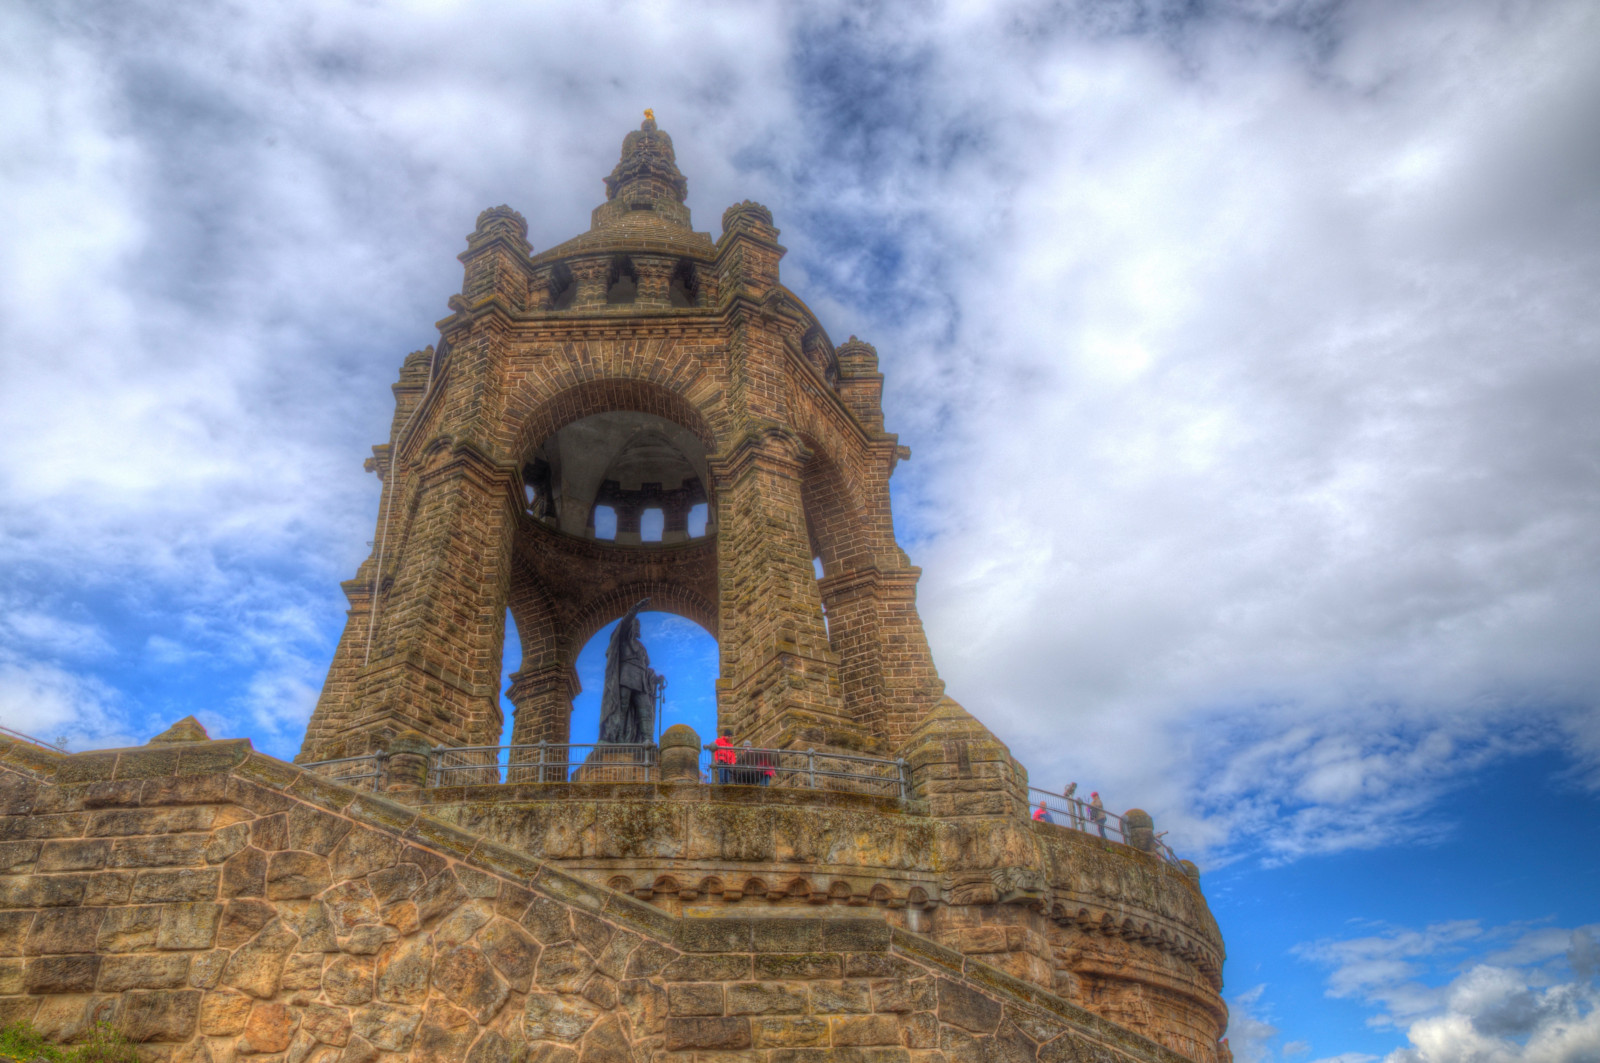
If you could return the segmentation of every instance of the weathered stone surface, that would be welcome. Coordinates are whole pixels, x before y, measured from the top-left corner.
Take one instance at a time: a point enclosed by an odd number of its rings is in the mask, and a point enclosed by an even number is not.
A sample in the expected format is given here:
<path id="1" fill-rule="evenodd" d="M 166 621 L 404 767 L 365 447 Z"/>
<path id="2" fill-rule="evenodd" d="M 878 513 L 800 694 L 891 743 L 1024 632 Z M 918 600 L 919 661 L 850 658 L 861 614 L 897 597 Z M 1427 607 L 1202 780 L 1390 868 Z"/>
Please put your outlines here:
<path id="1" fill-rule="evenodd" d="M 101 952 L 128 952 L 154 948 L 160 931 L 162 909 L 158 906 L 113 908 L 106 911 L 97 936 L 96 949 Z"/>
<path id="2" fill-rule="evenodd" d="M 759 979 L 839 979 L 842 974 L 842 963 L 839 954 L 761 954 L 754 957 L 755 977 Z"/>
<path id="3" fill-rule="evenodd" d="M 829 1023 L 821 1018 L 798 1016 L 762 1017 L 751 1021 L 753 1043 L 756 1048 L 779 1048 L 825 1046 L 829 1044 Z"/>
<path id="4" fill-rule="evenodd" d="M 105 839 L 71 839 L 38 843 L 22 843 L 31 860 L 36 855 L 39 870 L 45 872 L 96 870 L 105 867 L 112 843 Z M 16 853 L 7 853 L 6 870 L 11 867 Z"/>
<path id="5" fill-rule="evenodd" d="M 313 853 L 296 850 L 273 852 L 269 858 L 265 881 L 268 900 L 301 899 L 313 897 L 329 886 L 331 877 L 326 858 Z"/>
<path id="6" fill-rule="evenodd" d="M 251 1010 L 237 1047 L 240 1054 L 267 1054 L 281 1052 L 288 1048 L 298 1024 L 298 1017 L 286 1004 L 270 1001 L 257 1001 Z"/>
<path id="7" fill-rule="evenodd" d="M 194 989 L 151 991 L 134 990 L 123 994 L 117 1017 L 117 1025 L 126 1036 L 134 1041 L 182 1042 L 194 1034 L 197 1023 L 202 992 Z"/>
<path id="8" fill-rule="evenodd" d="M 372 999 L 374 994 L 374 978 L 376 965 L 373 959 L 355 955 L 342 955 L 333 958 L 327 965 L 322 974 L 322 986 L 324 994 L 331 1003 L 343 1005 L 358 1005 L 366 1003 Z"/>
<path id="9" fill-rule="evenodd" d="M 872 1009 L 878 1012 L 909 1012 L 933 1010 L 937 1005 L 933 984 L 926 979 L 875 980 L 871 983 Z"/>
<path id="10" fill-rule="evenodd" d="M 442 948 L 458 945 L 470 940 L 475 933 L 493 918 L 493 905 L 484 900 L 472 900 L 455 909 L 441 919 L 434 931 L 435 946 Z"/>
<path id="11" fill-rule="evenodd" d="M 428 1005 L 417 1034 L 412 1059 L 415 1063 L 461 1063 L 478 1032 L 469 1014 L 436 999 Z"/>
<path id="12" fill-rule="evenodd" d="M 885 1009 L 873 1009 L 868 983 L 860 981 L 818 981 L 810 984 L 811 1007 L 814 1014 L 852 1014 Z"/>
<path id="13" fill-rule="evenodd" d="M 72 955 L 31 958 L 27 962 L 24 976 L 25 992 L 37 994 L 87 993 L 95 988 L 101 957 L 94 955 Z"/>
<path id="14" fill-rule="evenodd" d="M 240 897 L 260 898 L 265 896 L 268 860 L 267 853 L 260 849 L 252 847 L 237 851 L 223 862 L 223 873 L 220 894 L 225 898 Z"/>
<path id="15" fill-rule="evenodd" d="M 486 1024 L 504 1004 L 511 990 L 478 948 L 468 945 L 458 945 L 440 950 L 433 967 L 432 984 L 455 1004 L 474 1017 L 479 1024 Z"/>
<path id="16" fill-rule="evenodd" d="M 893 1017 L 888 1015 L 855 1015 L 851 1016 L 837 1016 L 829 1020 L 832 1033 L 832 1043 L 836 1046 L 887 1045 L 900 1043 L 899 1026 Z"/>
<path id="17" fill-rule="evenodd" d="M 278 917 L 285 927 L 299 937 L 298 949 L 302 951 L 332 952 L 338 950 L 338 945 L 326 907 L 320 900 L 284 900 L 277 902 Z"/>
<path id="18" fill-rule="evenodd" d="M 289 956 L 285 962 L 280 984 L 280 988 L 285 991 L 302 990 L 315 990 L 320 988 L 321 976 L 324 954 L 317 952 L 297 952 Z"/>
<path id="19" fill-rule="evenodd" d="M 730 1015 L 777 1015 L 800 1014 L 807 1010 L 809 994 L 805 983 L 773 982 L 745 982 L 732 984 L 727 987 L 726 1012 Z M 698 1014 L 721 1014 L 721 1010 L 713 1012 L 702 1012 Z M 673 1014 L 697 1014 L 693 1012 L 669 1012 Z M 672 985 L 671 990 L 680 988 Z"/>
<path id="20" fill-rule="evenodd" d="M 523 924 L 540 944 L 547 945 L 557 944 L 571 940 L 573 936 L 571 920 L 568 907 L 547 897 L 534 895 L 521 920 Z"/>
<path id="21" fill-rule="evenodd" d="M 574 942 L 566 942 L 545 947 L 542 951 L 536 975 L 536 983 L 545 988 L 565 993 L 578 993 L 593 972 L 593 964 L 587 953 Z"/>
<path id="22" fill-rule="evenodd" d="M 191 986 L 202 989 L 211 989 L 217 986 L 230 954 L 227 950 L 215 949 L 210 951 L 193 954 L 191 958 L 189 980 Z"/>
<path id="23" fill-rule="evenodd" d="M 260 999 L 272 998 L 278 991 L 284 964 L 299 939 L 283 927 L 280 921 L 273 919 L 253 938 L 234 952 L 223 971 L 222 982 Z"/>
<path id="24" fill-rule="evenodd" d="M 394 866 L 403 848 L 397 840 L 375 831 L 362 828 L 351 830 L 337 844 L 329 855 L 330 871 L 336 881 L 358 879 L 375 872 Z"/>
<path id="25" fill-rule="evenodd" d="M 508 919 L 496 917 L 478 933 L 478 943 L 489 960 L 514 989 L 525 992 L 530 988 L 541 950 L 530 934 Z"/>
<path id="26" fill-rule="evenodd" d="M 198 1022 L 200 1033 L 213 1036 L 229 1036 L 241 1033 L 251 1012 L 253 1004 L 252 998 L 243 994 L 225 990 L 218 992 L 206 994 L 201 1005 Z"/>
<path id="27" fill-rule="evenodd" d="M 579 1040 L 600 1014 L 599 1009 L 579 998 L 550 993 L 535 992 L 528 995 L 523 1012 L 523 1028 L 525 1036 L 531 1041 L 550 1040 L 572 1043 Z"/>
<path id="28" fill-rule="evenodd" d="M 97 987 L 102 992 L 119 992 L 130 989 L 167 989 L 184 987 L 187 981 L 190 960 L 186 955 L 116 954 L 103 957 Z"/>
<path id="29" fill-rule="evenodd" d="M 248 844 L 250 828 L 249 822 L 238 822 L 212 831 L 207 840 L 203 852 L 203 857 L 208 864 L 222 863 L 240 851 Z"/>
<path id="30" fill-rule="evenodd" d="M 156 947 L 166 950 L 187 950 L 208 949 L 214 944 L 223 908 L 221 904 L 209 902 L 189 902 L 163 906 Z"/>
<path id="31" fill-rule="evenodd" d="M 288 811 L 288 848 L 306 851 L 324 857 L 328 856 L 343 838 L 350 832 L 353 824 L 348 820 L 306 805 L 297 805 Z"/>
<path id="32" fill-rule="evenodd" d="M 400 1004 L 419 1004 L 426 1000 L 433 964 L 433 946 L 425 937 L 415 936 L 389 946 L 379 953 L 376 970 L 376 995 L 379 1000 Z"/>
<path id="33" fill-rule="evenodd" d="M 217 945 L 223 948 L 234 948 L 250 940 L 277 915 L 277 907 L 265 901 L 254 899 L 239 899 L 230 901 L 225 905 L 218 932 Z"/>
<path id="34" fill-rule="evenodd" d="M 998 1026 L 1001 1016 L 1001 1007 L 999 1003 L 967 987 L 941 977 L 936 983 L 938 1014 L 941 1021 L 952 1024 L 975 1033 L 992 1033 Z"/>
<path id="35" fill-rule="evenodd" d="M 466 1058 L 466 1063 L 513 1063 L 513 1046 L 495 1030 L 485 1030 L 468 1052 Z"/>
<path id="36" fill-rule="evenodd" d="M 425 884 L 426 878 L 421 868 L 414 863 L 405 862 L 370 873 L 367 879 L 368 884 L 379 904 L 384 905 L 411 897 Z"/>
<path id="37" fill-rule="evenodd" d="M 312 1004 L 302 1009 L 300 1029 L 321 1043 L 341 1047 L 347 1044 L 351 1035 L 352 1023 L 348 1009 Z"/>
<path id="38" fill-rule="evenodd" d="M 633 1053 L 619 1016 L 609 1015 L 597 1022 L 585 1037 L 579 1052 L 579 1063 L 633 1063 Z"/>
<path id="39" fill-rule="evenodd" d="M 94 908 L 42 910 L 34 920 L 27 937 L 25 951 L 31 955 L 96 952 L 97 937 L 105 915 L 104 909 Z"/>
<path id="40" fill-rule="evenodd" d="M 376 1048 L 386 1051 L 404 1051 L 410 1048 L 413 1037 L 422 1017 L 422 1009 L 375 1002 L 353 1012 L 353 1032 Z"/>
<path id="41" fill-rule="evenodd" d="M 750 1020 L 742 1017 L 703 1018 L 691 1017 L 669 1017 L 667 1021 L 666 1046 L 669 1050 L 688 1049 L 741 1049 L 750 1047 L 752 1043 Z"/>
<path id="42" fill-rule="evenodd" d="M 218 895 L 220 872 L 212 869 L 141 870 L 135 877 L 131 899 L 133 903 L 173 902 L 215 900 Z"/>
<path id="43" fill-rule="evenodd" d="M 667 987 L 668 999 L 668 1014 L 672 1016 L 719 1016 L 724 1014 L 724 990 L 721 983 L 676 983 Z"/>

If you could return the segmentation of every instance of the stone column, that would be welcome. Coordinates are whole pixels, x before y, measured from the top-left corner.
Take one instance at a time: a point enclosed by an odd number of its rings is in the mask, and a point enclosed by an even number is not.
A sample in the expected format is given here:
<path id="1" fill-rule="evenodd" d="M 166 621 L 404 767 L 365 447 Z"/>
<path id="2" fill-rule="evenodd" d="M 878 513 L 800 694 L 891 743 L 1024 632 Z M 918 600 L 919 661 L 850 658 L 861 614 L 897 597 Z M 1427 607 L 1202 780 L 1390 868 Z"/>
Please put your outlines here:
<path id="1" fill-rule="evenodd" d="M 577 287 L 573 306 L 602 306 L 606 305 L 607 286 L 610 270 L 610 261 L 603 259 L 578 261 L 571 266 Z"/>
<path id="2" fill-rule="evenodd" d="M 515 707 L 511 742 L 516 745 L 532 745 L 542 741 L 564 745 L 570 741 L 570 719 L 572 703 L 580 687 L 575 669 L 559 663 L 550 663 L 521 670 L 511 675 L 507 695 Z"/>
<path id="3" fill-rule="evenodd" d="M 413 733 L 406 733 L 390 741 L 387 746 L 383 783 L 383 789 L 391 791 L 416 790 L 427 786 L 428 760 L 432 747 L 423 736 Z"/>
<path id="4" fill-rule="evenodd" d="M 689 511 L 692 507 L 687 500 L 687 491 L 679 491 L 663 505 L 663 524 L 662 543 L 685 542 L 688 538 L 688 519 Z"/>
<path id="5" fill-rule="evenodd" d="M 641 525 L 642 509 L 639 505 L 619 502 L 613 506 L 616 517 L 616 534 L 615 541 L 620 544 L 636 545 L 641 542 Z"/>
<path id="6" fill-rule="evenodd" d="M 787 430 L 771 428 L 747 436 L 732 453 L 713 462 L 718 512 L 720 622 L 723 672 L 718 682 L 719 724 L 762 746 L 861 749 L 872 745 L 867 734 L 843 716 L 837 656 L 828 644 L 800 492 L 805 453 L 799 439 Z"/>
<path id="7" fill-rule="evenodd" d="M 670 303 L 669 293 L 671 276 L 674 266 L 673 261 L 637 256 L 633 256 L 633 262 L 638 278 L 638 290 L 635 302 L 643 304 L 666 306 Z"/>

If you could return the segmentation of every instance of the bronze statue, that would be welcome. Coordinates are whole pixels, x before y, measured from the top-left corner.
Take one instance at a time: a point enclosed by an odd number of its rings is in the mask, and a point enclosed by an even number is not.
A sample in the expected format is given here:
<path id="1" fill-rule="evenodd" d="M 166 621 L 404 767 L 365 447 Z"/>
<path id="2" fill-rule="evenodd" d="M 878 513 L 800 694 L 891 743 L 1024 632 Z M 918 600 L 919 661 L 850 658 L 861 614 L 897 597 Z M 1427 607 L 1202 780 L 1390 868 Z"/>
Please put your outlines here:
<path id="1" fill-rule="evenodd" d="M 618 622 L 608 645 L 600 716 L 599 739 L 601 743 L 640 744 L 653 742 L 656 693 L 663 680 L 649 665 L 648 653 L 639 638 L 640 627 L 637 614 L 649 602 L 648 598 L 640 601 Z"/>

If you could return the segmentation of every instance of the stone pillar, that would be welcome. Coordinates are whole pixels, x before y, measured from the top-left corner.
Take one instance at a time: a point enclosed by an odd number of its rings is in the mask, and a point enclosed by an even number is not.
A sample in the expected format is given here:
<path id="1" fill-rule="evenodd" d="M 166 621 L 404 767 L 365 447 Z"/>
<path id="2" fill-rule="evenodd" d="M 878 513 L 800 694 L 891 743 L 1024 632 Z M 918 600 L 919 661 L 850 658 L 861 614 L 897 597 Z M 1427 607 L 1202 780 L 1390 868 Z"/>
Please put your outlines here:
<path id="1" fill-rule="evenodd" d="M 616 517 L 616 530 L 615 541 L 620 544 L 635 545 L 641 543 L 641 527 L 642 507 L 635 504 L 618 502 L 613 506 Z"/>
<path id="2" fill-rule="evenodd" d="M 1142 809 L 1133 808 L 1126 811 L 1122 818 L 1125 840 L 1128 844 L 1141 851 L 1155 853 L 1157 846 L 1154 831 L 1153 817 Z"/>
<path id="3" fill-rule="evenodd" d="M 675 724 L 664 731 L 659 742 L 660 768 L 660 781 L 664 783 L 681 782 L 693 783 L 700 781 L 699 758 L 701 750 L 701 740 L 696 732 L 684 724 Z"/>
<path id="4" fill-rule="evenodd" d="M 514 707 L 512 745 L 532 745 L 542 741 L 558 744 L 568 744 L 572 702 L 581 688 L 575 668 L 559 663 L 552 663 L 523 669 L 511 675 L 507 695 Z"/>
<path id="5" fill-rule="evenodd" d="M 475 232 L 468 237 L 468 250 L 458 257 L 466 269 L 462 292 L 469 306 L 498 295 L 514 309 L 521 310 L 527 307 L 531 269 L 528 265 L 531 247 L 526 238 L 527 228 L 524 217 L 507 205 L 486 210 L 479 215 Z"/>
<path id="6" fill-rule="evenodd" d="M 687 500 L 687 492 L 680 492 L 681 497 L 674 497 L 663 505 L 663 524 L 662 543 L 685 542 L 688 538 L 688 519 L 689 511 L 692 507 Z"/>
<path id="7" fill-rule="evenodd" d="M 992 733 L 951 698 L 945 697 L 915 730 L 901 753 L 910 768 L 913 797 L 927 802 L 930 816 L 946 820 L 977 816 L 1023 818 L 1028 815 L 1026 771 Z"/>
<path id="8" fill-rule="evenodd" d="M 428 762 L 432 747 L 423 736 L 413 733 L 406 733 L 390 741 L 387 746 L 383 782 L 383 789 L 390 791 L 417 790 L 427 786 Z"/>
<path id="9" fill-rule="evenodd" d="M 828 645 L 800 490 L 806 454 L 798 436 L 776 427 L 747 435 L 730 454 L 712 461 L 718 511 L 719 557 L 718 575 L 722 673 L 718 681 L 719 724 L 762 747 L 871 748 L 869 735 L 843 716 L 837 656 Z"/>
<path id="10" fill-rule="evenodd" d="M 607 287 L 610 270 L 610 261 L 605 259 L 593 259 L 573 263 L 572 268 L 577 290 L 573 303 L 574 306 L 602 306 L 606 305 Z"/>
<path id="11" fill-rule="evenodd" d="M 511 544 L 521 501 L 514 496 L 514 470 L 497 465 L 470 443 L 447 444 L 440 441 L 417 474 L 408 528 L 390 530 L 394 561 L 392 584 L 382 597 L 370 661 L 360 671 L 355 695 L 364 729 L 416 731 L 438 745 L 494 745 L 500 740 L 502 715 L 499 704 L 500 664 L 510 573 Z"/>
<path id="12" fill-rule="evenodd" d="M 649 305 L 666 306 L 670 304 L 669 294 L 671 277 L 674 266 L 674 261 L 635 256 L 633 262 L 638 278 L 638 290 L 635 302 Z"/>

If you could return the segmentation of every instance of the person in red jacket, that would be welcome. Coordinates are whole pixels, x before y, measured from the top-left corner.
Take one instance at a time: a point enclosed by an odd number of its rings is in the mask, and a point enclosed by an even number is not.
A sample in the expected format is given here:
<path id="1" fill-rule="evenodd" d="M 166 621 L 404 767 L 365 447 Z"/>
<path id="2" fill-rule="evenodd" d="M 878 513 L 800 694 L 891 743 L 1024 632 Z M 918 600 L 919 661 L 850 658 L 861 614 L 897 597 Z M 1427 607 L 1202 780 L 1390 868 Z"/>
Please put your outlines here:
<path id="1" fill-rule="evenodd" d="M 1038 807 L 1032 817 L 1034 821 L 1048 823 L 1053 823 L 1053 820 L 1049 813 L 1045 800 L 1041 799 Z"/>
<path id="2" fill-rule="evenodd" d="M 735 762 L 736 755 L 731 738 L 731 730 L 724 730 L 720 736 L 714 741 L 713 761 L 716 766 L 716 778 L 719 785 L 726 785 L 730 782 L 731 769 Z"/>

